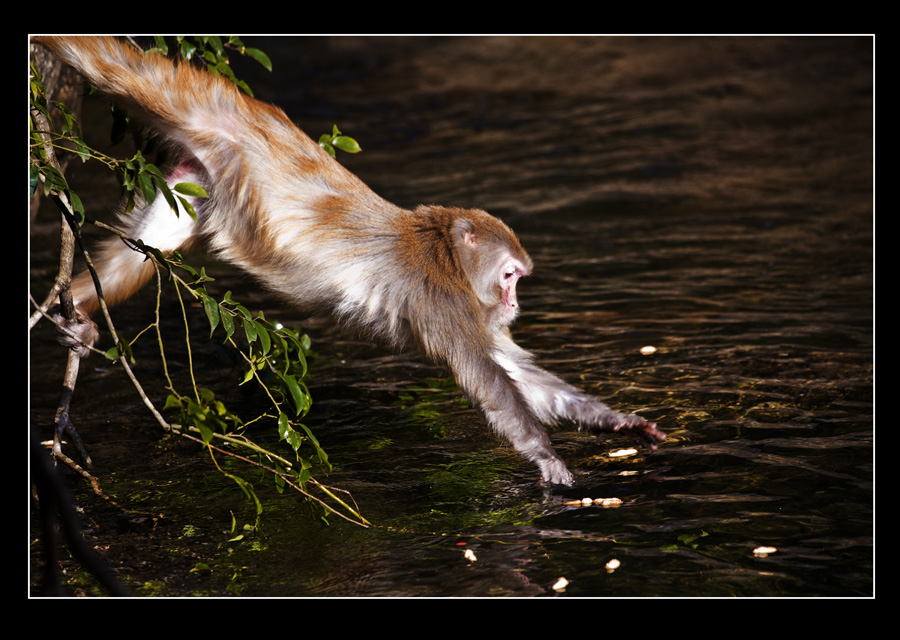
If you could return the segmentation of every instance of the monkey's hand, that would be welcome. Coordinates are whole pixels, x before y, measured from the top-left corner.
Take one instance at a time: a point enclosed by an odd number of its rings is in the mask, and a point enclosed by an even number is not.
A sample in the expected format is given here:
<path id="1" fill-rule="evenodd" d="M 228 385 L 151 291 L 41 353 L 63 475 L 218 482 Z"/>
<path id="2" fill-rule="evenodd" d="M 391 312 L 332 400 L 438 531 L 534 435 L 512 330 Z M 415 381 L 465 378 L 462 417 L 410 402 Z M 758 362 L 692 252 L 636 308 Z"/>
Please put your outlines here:
<path id="1" fill-rule="evenodd" d="M 59 343 L 74 350 L 82 359 L 90 354 L 90 348 L 95 344 L 99 337 L 99 331 L 95 322 L 85 315 L 76 307 L 76 323 L 72 324 L 68 323 L 60 305 L 54 305 L 48 313 L 56 325 L 59 334 L 57 338 Z"/>
<path id="2" fill-rule="evenodd" d="M 656 423 L 647 421 L 639 416 L 631 414 L 616 414 L 617 419 L 607 426 L 598 430 L 618 432 L 628 437 L 640 448 L 649 447 L 652 451 L 656 451 L 660 442 L 666 438 L 666 434 L 657 428 Z"/>

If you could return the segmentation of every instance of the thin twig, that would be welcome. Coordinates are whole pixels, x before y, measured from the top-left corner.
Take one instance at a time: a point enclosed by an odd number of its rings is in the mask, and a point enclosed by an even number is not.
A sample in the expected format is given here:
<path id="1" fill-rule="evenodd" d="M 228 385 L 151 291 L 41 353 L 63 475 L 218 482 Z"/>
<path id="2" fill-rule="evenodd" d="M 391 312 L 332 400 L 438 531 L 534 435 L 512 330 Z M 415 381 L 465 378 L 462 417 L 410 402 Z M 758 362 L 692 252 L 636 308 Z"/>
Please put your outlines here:
<path id="1" fill-rule="evenodd" d="M 52 290 L 57 292 L 64 317 L 69 326 L 73 326 L 78 322 L 70 291 L 74 254 L 75 239 L 71 226 L 66 222 L 73 217 L 71 206 L 63 194 L 55 194 L 54 200 L 61 212 L 60 223 L 60 241 L 61 245 L 58 271 Z M 91 466 L 92 462 L 70 418 L 71 403 L 80 367 L 80 356 L 75 350 L 69 349 L 66 371 L 55 418 L 54 439 L 52 453 L 55 459 L 69 459 L 62 454 L 61 436 L 64 431 L 69 434 L 85 465 Z M 48 163 L 62 174 L 63 173 L 48 135 L 40 135 Z M 36 109 L 32 109 L 32 115 L 39 129 L 49 130 L 49 123 L 45 115 Z"/>
<path id="2" fill-rule="evenodd" d="M 321 499 L 311 494 L 295 484 L 287 475 L 266 465 L 236 453 L 225 450 L 210 443 L 207 443 L 201 438 L 176 430 L 175 432 L 190 440 L 200 443 L 204 446 L 267 471 L 281 478 L 294 489 L 309 499 L 319 503 L 322 507 L 351 522 L 367 528 L 372 525 L 355 510 L 338 498 L 324 485 L 316 481 L 312 482 L 360 519 L 356 521 L 337 511 Z"/>

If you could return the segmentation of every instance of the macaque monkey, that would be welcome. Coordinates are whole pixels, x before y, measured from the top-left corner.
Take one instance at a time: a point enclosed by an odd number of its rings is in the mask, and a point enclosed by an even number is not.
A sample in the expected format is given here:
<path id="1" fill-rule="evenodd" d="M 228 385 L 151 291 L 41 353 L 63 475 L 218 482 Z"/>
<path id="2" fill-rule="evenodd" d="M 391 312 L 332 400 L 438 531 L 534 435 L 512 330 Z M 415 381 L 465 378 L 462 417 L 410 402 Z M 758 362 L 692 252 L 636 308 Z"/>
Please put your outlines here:
<path id="1" fill-rule="evenodd" d="M 196 225 L 184 211 L 177 217 L 161 197 L 141 210 L 136 209 L 122 219 L 127 234 L 163 251 L 187 248 L 202 239 L 225 259 L 257 276 L 263 284 L 303 307 L 331 310 L 340 321 L 396 346 L 416 345 L 430 361 L 447 366 L 464 392 L 481 409 L 492 429 L 540 469 L 542 484 L 572 484 L 573 476 L 554 450 L 542 424 L 568 423 L 593 432 L 620 432 L 654 451 L 666 435 L 641 417 L 618 412 L 538 367 L 530 354 L 514 343 L 508 328 L 518 314 L 516 282 L 531 272 L 533 263 L 510 228 L 484 211 L 427 205 L 408 211 L 382 199 L 299 129 L 279 109 L 246 96 L 227 81 L 185 63 L 177 64 L 159 54 L 146 54 L 110 37 L 42 37 L 34 38 L 155 133 L 175 159 L 168 167 L 168 183 L 191 182 L 204 187 L 210 198 L 191 201 L 199 216 Z M 119 240 L 106 243 L 95 258 L 105 299 L 111 304 L 127 298 L 152 278 L 153 266 Z M 82 319 L 97 309 L 97 295 L 87 273 L 75 278 L 72 293 Z"/>

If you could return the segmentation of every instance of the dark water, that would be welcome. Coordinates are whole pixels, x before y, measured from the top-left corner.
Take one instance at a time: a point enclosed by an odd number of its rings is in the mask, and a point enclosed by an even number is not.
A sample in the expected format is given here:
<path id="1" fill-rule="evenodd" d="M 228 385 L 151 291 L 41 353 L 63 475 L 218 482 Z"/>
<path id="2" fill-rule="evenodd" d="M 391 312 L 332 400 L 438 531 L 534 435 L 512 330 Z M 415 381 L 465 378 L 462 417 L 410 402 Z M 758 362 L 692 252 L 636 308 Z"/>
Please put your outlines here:
<path id="1" fill-rule="evenodd" d="M 252 518 L 240 492 L 182 444 L 162 438 L 119 372 L 92 360 L 75 407 L 86 439 L 119 503 L 166 516 L 157 520 L 106 506 L 73 480 L 90 540 L 137 595 L 373 596 L 873 596 L 873 79 L 872 42 L 865 38 L 412 38 L 280 40 L 249 39 L 272 55 L 276 72 L 250 80 L 259 97 L 279 104 L 314 137 L 336 124 L 362 142 L 363 154 L 341 159 L 383 196 L 404 206 L 425 202 L 483 207 L 513 225 L 536 262 L 535 275 L 521 283 L 522 315 L 514 334 L 547 368 L 605 398 L 611 405 L 658 420 L 670 437 L 656 454 L 611 458 L 627 441 L 559 431 L 553 441 L 576 475 L 576 487 L 545 492 L 535 485 L 536 471 L 487 433 L 481 418 L 450 391 L 408 396 L 410 386 L 442 375 L 415 360 L 321 328 L 310 330 L 321 358 L 311 390 L 317 403 L 307 420 L 336 465 L 327 482 L 349 490 L 374 528 L 364 529 L 332 518 L 327 528 L 295 497 L 266 491 L 262 535 L 230 543 L 231 510 L 241 524 Z M 40 329 L 32 340 L 31 409 L 39 425 L 51 421 L 61 363 Z M 228 268 L 219 268 L 217 286 L 289 323 L 292 313 Z M 51 224 L 34 226 L 32 277 L 38 281 L 52 271 L 54 260 L 39 239 L 54 237 Z M 145 325 L 149 296 L 121 307 L 119 324 Z M 73 593 L 99 593 L 71 561 L 64 563 Z M 584 497 L 620 497 L 620 508 L 566 506 Z M 778 549 L 766 557 L 753 556 L 760 545 Z M 570 582 L 564 592 L 551 588 L 562 575 Z M 158 381 L 160 373 L 147 364 L 141 374 Z"/>

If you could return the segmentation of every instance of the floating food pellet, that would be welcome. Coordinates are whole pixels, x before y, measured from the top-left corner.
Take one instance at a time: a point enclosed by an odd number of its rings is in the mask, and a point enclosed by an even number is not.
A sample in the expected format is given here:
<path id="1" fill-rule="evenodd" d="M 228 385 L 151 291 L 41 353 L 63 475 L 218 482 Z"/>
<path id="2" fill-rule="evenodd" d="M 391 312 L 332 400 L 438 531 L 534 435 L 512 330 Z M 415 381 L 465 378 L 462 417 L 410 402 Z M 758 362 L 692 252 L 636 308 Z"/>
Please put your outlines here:
<path id="1" fill-rule="evenodd" d="M 466 549 L 464 552 L 464 556 L 467 560 L 472 561 L 472 562 L 477 561 L 477 557 L 471 549 Z"/>
<path id="2" fill-rule="evenodd" d="M 657 348 L 653 346 L 648 345 L 641 348 L 640 351 L 641 354 L 646 356 L 647 355 L 651 355 L 657 351 Z"/>
<path id="3" fill-rule="evenodd" d="M 761 546 L 753 550 L 754 556 L 761 557 L 767 557 L 768 555 L 777 551 L 777 548 L 771 547 Z"/>
<path id="4" fill-rule="evenodd" d="M 608 561 L 605 566 L 607 571 L 611 573 L 621 566 L 620 560 L 614 558 Z"/>
<path id="5" fill-rule="evenodd" d="M 611 457 L 622 457 L 636 454 L 638 453 L 637 449 L 630 448 L 628 449 L 622 449 L 610 452 L 608 455 Z"/>
<path id="6" fill-rule="evenodd" d="M 552 588 L 556 591 L 564 591 L 569 582 L 566 578 L 560 577 L 557 581 Z"/>
<path id="7" fill-rule="evenodd" d="M 587 497 L 580 500 L 565 501 L 563 504 L 566 506 L 585 506 L 598 505 L 604 507 L 617 507 L 622 505 L 623 501 L 620 499 L 615 497 L 609 498 L 589 498 Z"/>

